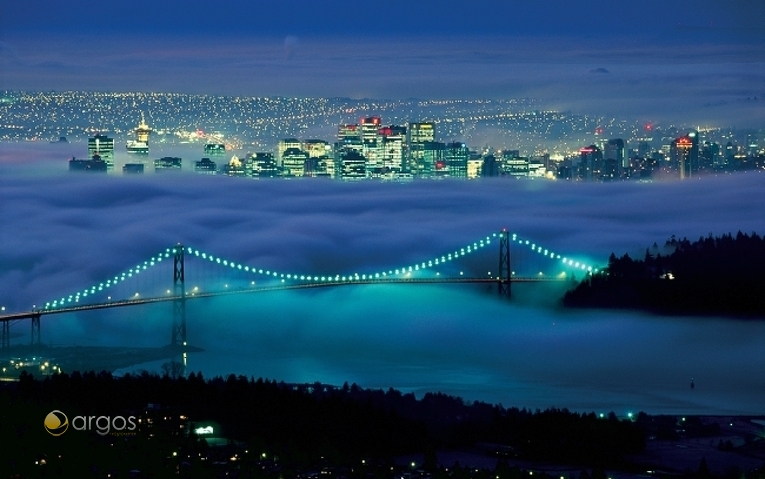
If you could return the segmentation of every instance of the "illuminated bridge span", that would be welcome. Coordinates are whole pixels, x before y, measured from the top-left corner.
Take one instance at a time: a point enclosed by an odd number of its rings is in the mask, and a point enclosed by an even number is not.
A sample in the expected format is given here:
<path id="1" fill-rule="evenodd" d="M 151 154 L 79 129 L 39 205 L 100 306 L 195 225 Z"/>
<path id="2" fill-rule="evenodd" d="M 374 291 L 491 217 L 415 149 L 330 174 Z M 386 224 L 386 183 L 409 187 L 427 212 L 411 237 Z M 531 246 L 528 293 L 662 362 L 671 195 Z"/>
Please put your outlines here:
<path id="1" fill-rule="evenodd" d="M 173 304 L 173 321 L 171 345 L 186 345 L 186 303 L 190 300 L 228 295 L 249 294 L 261 292 L 356 285 L 387 284 L 438 284 L 481 283 L 496 284 L 498 295 L 510 298 L 512 282 L 544 282 L 565 280 L 567 275 L 546 276 L 541 273 L 531 276 L 519 276 L 511 269 L 510 244 L 517 245 L 542 257 L 558 262 L 568 269 L 588 272 L 598 271 L 593 266 L 571 259 L 503 230 L 452 252 L 417 263 L 397 268 L 361 274 L 314 275 L 265 269 L 229 260 L 179 244 L 166 250 L 136 266 L 109 279 L 76 292 L 44 303 L 43 307 L 21 312 L 0 315 L 3 327 L 2 349 L 10 347 L 10 323 L 30 319 L 32 323 L 32 345 L 40 344 L 40 316 L 168 302 Z M 223 289 L 201 292 L 198 286 L 187 290 L 186 258 L 198 258 L 204 263 L 219 266 L 229 274 L 255 276 L 268 280 L 265 286 L 252 281 L 244 287 L 230 288 L 227 283 Z M 145 296 L 138 293 L 123 299 L 102 298 L 107 292 L 118 290 L 121 284 L 163 264 L 171 261 L 173 266 L 173 287 L 163 295 Z M 483 249 L 493 243 L 499 244 L 498 269 L 495 277 L 490 271 L 486 277 L 469 277 L 460 272 L 451 276 L 433 270 Z"/>

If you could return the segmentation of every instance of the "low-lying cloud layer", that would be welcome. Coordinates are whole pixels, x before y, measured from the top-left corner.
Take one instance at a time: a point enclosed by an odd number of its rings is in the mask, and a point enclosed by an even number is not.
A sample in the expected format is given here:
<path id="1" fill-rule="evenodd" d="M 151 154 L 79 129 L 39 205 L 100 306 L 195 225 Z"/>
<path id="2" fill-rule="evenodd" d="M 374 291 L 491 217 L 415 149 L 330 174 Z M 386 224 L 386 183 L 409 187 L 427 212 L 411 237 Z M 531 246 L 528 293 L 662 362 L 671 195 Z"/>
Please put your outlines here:
<path id="1" fill-rule="evenodd" d="M 540 181 L 425 181 L 408 184 L 348 183 L 309 180 L 252 181 L 187 174 L 130 177 L 75 175 L 62 171 L 61 163 L 17 161 L 25 156 L 46 157 L 57 147 L 42 145 L 39 151 L 5 145 L 0 158 L 0 284 L 4 284 L 0 302 L 10 310 L 24 309 L 106 279 L 179 242 L 244 263 L 278 270 L 330 274 L 393 268 L 446 253 L 504 227 L 548 248 L 603 265 L 611 252 L 641 255 L 646 247 L 675 235 L 693 237 L 739 231 L 762 233 L 765 205 L 761 172 L 664 183 L 586 184 Z M 537 303 L 533 286 L 517 286 L 517 301 L 508 305 L 474 286 L 376 286 L 305 292 L 287 292 L 194 302 L 189 319 L 191 341 L 208 351 L 192 358 L 191 368 L 214 374 L 234 372 L 294 381 L 357 382 L 368 387 L 399 387 L 413 391 L 439 390 L 492 401 L 539 407 L 554 405 L 581 408 L 629 406 L 655 410 L 750 411 L 765 392 L 760 375 L 765 359 L 753 338 L 762 337 L 762 325 L 722 320 L 667 320 L 620 313 L 559 313 L 548 296 Z M 146 308 L 45 318 L 43 340 L 50 343 L 163 345 L 169 340 L 169 304 Z M 492 249 L 463 266 L 475 274 L 496 268 L 496 252 Z M 694 375 L 701 391 L 690 399 L 683 392 Z M 39 173 L 40 167 L 58 169 L 56 173 Z"/>

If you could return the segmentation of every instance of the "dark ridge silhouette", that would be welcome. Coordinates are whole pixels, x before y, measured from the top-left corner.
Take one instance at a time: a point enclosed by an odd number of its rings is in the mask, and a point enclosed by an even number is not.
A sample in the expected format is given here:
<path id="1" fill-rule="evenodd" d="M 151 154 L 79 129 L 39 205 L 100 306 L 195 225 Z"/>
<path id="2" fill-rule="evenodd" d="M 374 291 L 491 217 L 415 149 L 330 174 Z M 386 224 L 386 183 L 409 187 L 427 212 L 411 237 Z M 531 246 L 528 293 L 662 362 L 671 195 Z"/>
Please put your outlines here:
<path id="1" fill-rule="evenodd" d="M 662 251 L 655 245 L 647 250 L 642 260 L 633 259 L 626 254 L 620 258 L 611 253 L 608 266 L 601 272 L 591 275 L 565 294 L 562 304 L 571 307 L 632 308 L 673 315 L 727 315 L 748 318 L 765 318 L 765 241 L 754 232 L 750 235 L 739 232 L 735 236 L 728 234 L 718 237 L 708 236 L 692 243 L 687 239 L 677 240 L 674 236 L 666 242 Z"/>

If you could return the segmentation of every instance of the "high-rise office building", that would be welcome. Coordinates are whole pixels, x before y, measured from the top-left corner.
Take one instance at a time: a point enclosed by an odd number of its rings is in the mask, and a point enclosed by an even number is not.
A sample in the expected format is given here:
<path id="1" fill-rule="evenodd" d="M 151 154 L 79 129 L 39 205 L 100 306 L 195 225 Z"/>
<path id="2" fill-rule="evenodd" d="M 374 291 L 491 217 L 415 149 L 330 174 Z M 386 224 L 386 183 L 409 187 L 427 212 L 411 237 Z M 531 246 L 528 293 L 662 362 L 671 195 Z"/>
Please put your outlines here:
<path id="1" fill-rule="evenodd" d="M 114 139 L 104 135 L 98 134 L 93 137 L 88 139 L 88 154 L 90 158 L 92 158 L 97 155 L 104 161 L 108 170 L 113 170 L 114 166 Z"/>
<path id="2" fill-rule="evenodd" d="M 580 149 L 580 158 L 578 172 L 578 176 L 580 180 L 587 181 L 599 180 L 602 172 L 603 160 L 602 150 L 595 145 L 591 145 Z"/>
<path id="3" fill-rule="evenodd" d="M 482 168 L 484 160 L 484 158 L 477 154 L 471 156 L 468 160 L 466 174 L 468 179 L 475 179 L 481 177 Z"/>
<path id="4" fill-rule="evenodd" d="M 268 178 L 273 178 L 279 176 L 279 170 L 275 159 L 273 153 L 265 152 L 260 152 L 253 154 L 248 154 L 246 161 L 248 171 L 253 179 Z"/>
<path id="5" fill-rule="evenodd" d="M 483 162 L 481 168 L 481 177 L 495 177 L 499 176 L 499 164 L 494 155 L 489 154 L 483 158 Z"/>
<path id="6" fill-rule="evenodd" d="M 245 168 L 245 164 L 237 155 L 233 155 L 228 163 L 224 167 L 222 172 L 229 176 L 245 177 L 246 173 Z"/>
<path id="7" fill-rule="evenodd" d="M 690 138 L 691 142 L 690 160 L 691 174 L 694 175 L 698 174 L 700 168 L 699 159 L 700 147 L 699 140 L 700 140 L 698 131 L 692 130 L 688 132 L 687 137 Z"/>
<path id="8" fill-rule="evenodd" d="M 154 165 L 155 173 L 176 172 L 180 172 L 182 169 L 182 159 L 178 157 L 162 157 L 164 158 L 154 160 Z"/>
<path id="9" fill-rule="evenodd" d="M 347 181 L 355 181 L 364 179 L 366 176 L 366 161 L 362 154 L 352 150 L 344 153 L 338 162 L 340 179 Z"/>
<path id="10" fill-rule="evenodd" d="M 379 140 L 379 154 L 381 158 L 382 168 L 393 173 L 399 173 L 403 171 L 404 167 L 404 144 L 406 136 L 406 127 L 394 126 L 383 127 L 378 130 Z"/>
<path id="11" fill-rule="evenodd" d="M 442 170 L 445 166 L 444 157 L 446 146 L 443 142 L 426 142 L 423 144 L 421 164 L 418 167 L 417 172 L 412 174 L 428 177 L 434 176 L 438 170 Z"/>
<path id="12" fill-rule="evenodd" d="M 69 171 L 99 172 L 107 173 L 107 164 L 98 155 L 94 155 L 91 159 L 77 159 L 73 157 L 69 162 Z"/>
<path id="13" fill-rule="evenodd" d="M 195 172 L 202 174 L 211 175 L 217 174 L 217 167 L 216 163 L 209 158 L 203 158 L 200 160 L 195 162 L 195 166 L 194 168 Z"/>
<path id="14" fill-rule="evenodd" d="M 126 148 L 128 153 L 141 154 L 149 154 L 149 138 L 152 130 L 146 122 L 142 112 L 140 123 L 134 131 L 135 137 L 127 141 Z"/>
<path id="15" fill-rule="evenodd" d="M 219 143 L 208 143 L 204 145 L 204 153 L 207 157 L 211 158 L 216 157 L 221 157 L 225 155 L 226 151 L 225 144 Z"/>
<path id="16" fill-rule="evenodd" d="M 434 123 L 428 122 L 412 122 L 408 124 L 407 133 L 407 143 L 406 148 L 407 152 L 406 161 L 402 168 L 406 171 L 410 171 L 414 174 L 423 174 L 426 169 L 424 162 L 424 144 L 435 142 L 435 127 Z"/>
<path id="17" fill-rule="evenodd" d="M 309 158 L 319 158 L 323 157 L 330 156 L 332 148 L 326 141 L 317 139 L 310 139 L 303 142 L 302 150 L 307 154 Z"/>
<path id="18" fill-rule="evenodd" d="M 308 154 L 297 148 L 289 148 L 282 153 L 282 167 L 284 176 L 300 177 L 304 176 L 306 161 L 308 158 Z"/>
<path id="19" fill-rule="evenodd" d="M 692 161 L 692 156 L 693 144 L 692 139 L 688 136 L 684 136 L 674 140 L 671 146 L 671 154 L 672 162 L 678 169 L 680 179 L 690 178 L 693 174 Z"/>
<path id="20" fill-rule="evenodd" d="M 122 166 L 122 170 L 123 174 L 143 174 L 145 167 L 143 163 L 128 163 Z"/>
<path id="21" fill-rule="evenodd" d="M 705 141 L 700 150 L 699 158 L 700 170 L 709 170 L 721 167 L 724 162 L 721 153 L 720 146 L 718 143 L 714 142 Z"/>
<path id="22" fill-rule="evenodd" d="M 516 150 L 515 154 L 507 154 L 503 152 L 502 168 L 505 175 L 515 177 L 528 177 L 530 169 L 530 162 L 528 157 L 522 157 L 518 155 Z"/>
<path id="23" fill-rule="evenodd" d="M 376 116 L 361 119 L 360 128 L 360 134 L 361 138 L 364 143 L 369 143 L 376 142 L 378 137 L 378 130 L 382 125 L 381 118 Z"/>
<path id="24" fill-rule="evenodd" d="M 440 168 L 436 167 L 436 176 L 447 176 L 455 178 L 467 178 L 467 164 L 470 157 L 470 153 L 468 147 L 463 143 L 457 142 L 453 142 L 446 145 L 443 158 L 443 167 Z"/>
<path id="25" fill-rule="evenodd" d="M 625 172 L 629 171 L 629 159 L 625 153 L 625 144 L 623 139 L 609 139 L 605 146 L 603 154 L 604 160 L 603 171 L 600 176 L 604 180 L 611 180 L 619 178 L 624 175 Z"/>
<path id="26" fill-rule="evenodd" d="M 276 159 L 278 167 L 283 167 L 283 156 L 286 151 L 290 149 L 294 149 L 301 150 L 302 146 L 301 142 L 295 138 L 287 138 L 279 141 L 277 147 L 277 152 Z"/>
<path id="27" fill-rule="evenodd" d="M 359 127 L 357 124 L 344 124 L 339 126 L 338 131 L 338 141 L 341 142 L 347 138 L 352 137 L 361 139 L 361 135 Z"/>

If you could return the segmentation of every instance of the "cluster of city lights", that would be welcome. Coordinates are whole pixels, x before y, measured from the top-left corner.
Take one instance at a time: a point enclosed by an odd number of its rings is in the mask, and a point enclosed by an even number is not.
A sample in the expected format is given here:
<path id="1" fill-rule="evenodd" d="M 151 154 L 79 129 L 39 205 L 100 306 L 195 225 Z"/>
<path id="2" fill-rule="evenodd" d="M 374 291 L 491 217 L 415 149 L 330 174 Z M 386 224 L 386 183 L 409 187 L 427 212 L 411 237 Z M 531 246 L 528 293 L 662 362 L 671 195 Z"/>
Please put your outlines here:
<path id="1" fill-rule="evenodd" d="M 293 273 L 255 267 L 213 255 L 191 247 L 184 247 L 184 253 L 218 265 L 247 273 L 256 274 L 284 281 L 296 281 L 318 283 L 342 283 L 391 279 L 406 277 L 421 270 L 427 270 L 473 253 L 487 246 L 504 234 L 504 232 L 493 234 L 443 255 L 399 268 L 361 274 L 357 273 L 351 274 L 318 275 Z M 92 295 L 110 288 L 156 265 L 177 252 L 176 247 L 170 248 L 146 261 L 106 281 L 91 286 L 73 294 L 45 303 L 44 310 L 71 306 Z M 517 234 L 508 234 L 509 240 L 549 259 L 561 261 L 564 266 L 588 272 L 599 272 L 592 266 L 561 255 L 525 239 L 520 238 Z"/>

